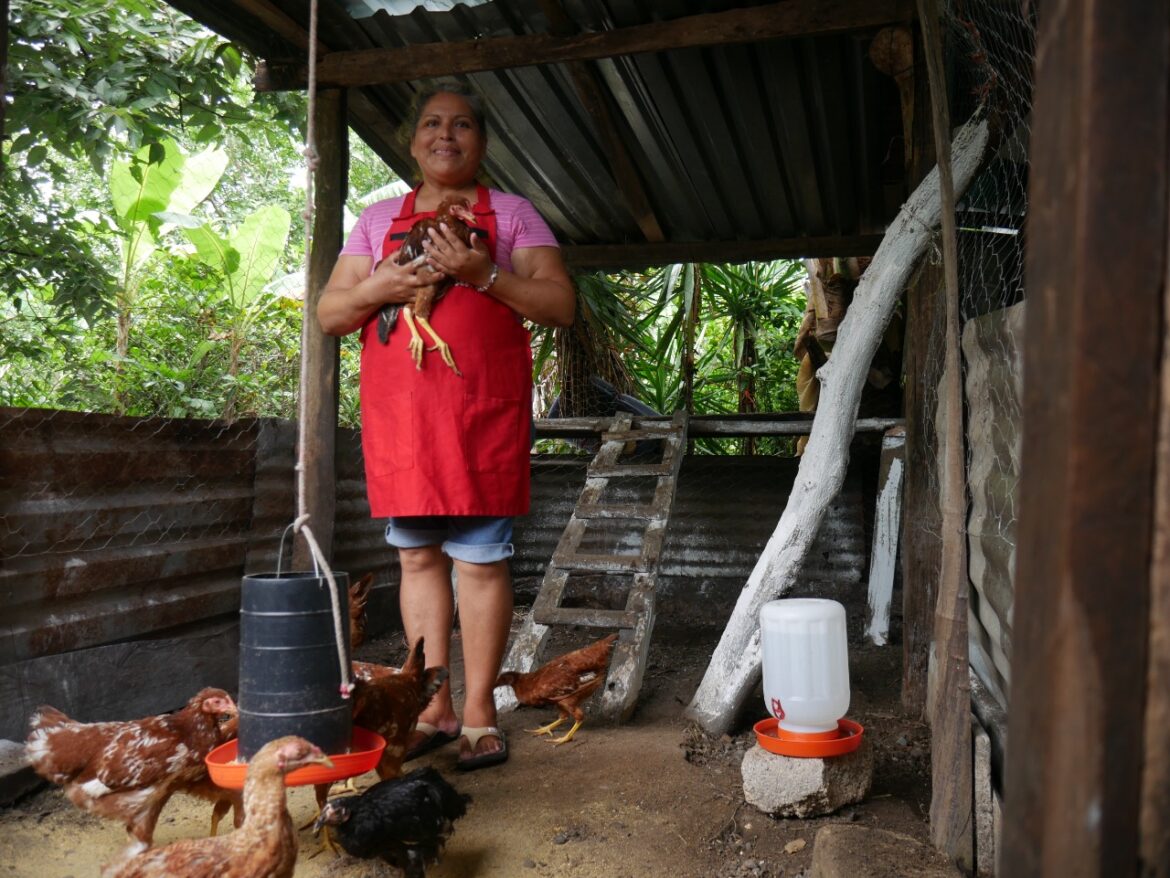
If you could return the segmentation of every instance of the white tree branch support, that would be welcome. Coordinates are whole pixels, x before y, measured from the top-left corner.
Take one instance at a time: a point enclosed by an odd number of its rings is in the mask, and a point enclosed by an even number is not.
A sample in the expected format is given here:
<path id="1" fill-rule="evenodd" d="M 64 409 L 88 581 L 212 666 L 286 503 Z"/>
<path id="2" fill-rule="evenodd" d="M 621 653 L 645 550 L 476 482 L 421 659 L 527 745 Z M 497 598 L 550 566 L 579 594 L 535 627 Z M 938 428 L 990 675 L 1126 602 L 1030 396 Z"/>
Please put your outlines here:
<path id="1" fill-rule="evenodd" d="M 759 679 L 761 654 L 758 618 L 763 604 L 790 590 L 831 503 L 843 484 L 854 426 L 867 371 L 909 276 L 940 224 L 940 186 L 937 166 L 920 184 L 897 215 L 859 283 L 852 303 L 840 326 L 832 355 L 819 371 L 820 395 L 808 442 L 788 502 L 775 529 L 739 597 L 703 679 L 684 715 L 714 735 L 729 730 L 736 712 Z M 953 173 L 956 198 L 967 188 L 982 158 L 988 139 L 987 123 L 972 119 L 957 132 L 953 145 Z"/>

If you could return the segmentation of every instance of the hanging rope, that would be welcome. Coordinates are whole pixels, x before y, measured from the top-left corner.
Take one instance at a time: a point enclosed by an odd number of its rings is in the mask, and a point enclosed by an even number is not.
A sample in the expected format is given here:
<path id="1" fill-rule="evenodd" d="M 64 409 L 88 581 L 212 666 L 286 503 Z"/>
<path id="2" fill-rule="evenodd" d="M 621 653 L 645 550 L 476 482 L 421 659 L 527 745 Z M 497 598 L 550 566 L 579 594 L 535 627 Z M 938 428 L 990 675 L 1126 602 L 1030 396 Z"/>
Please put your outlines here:
<path id="1" fill-rule="evenodd" d="M 305 353 L 307 336 L 311 329 L 312 316 L 306 306 L 302 320 L 302 350 L 300 364 L 300 383 L 301 403 L 298 408 L 298 451 L 296 467 L 297 479 L 297 516 L 292 525 L 294 532 L 302 535 L 307 543 L 318 570 L 323 570 L 328 583 L 333 615 L 334 629 L 340 672 L 340 691 L 343 698 L 349 698 L 353 688 L 350 664 L 346 656 L 345 645 L 347 633 L 343 625 L 339 593 L 335 577 L 308 524 L 311 515 L 307 512 L 305 475 L 305 438 L 308 432 L 307 415 L 304 397 L 309 378 L 307 359 Z M 307 306 L 311 279 L 312 227 L 314 208 L 314 189 L 318 158 L 316 150 L 316 79 L 318 0 L 311 0 L 309 28 L 306 145 L 303 153 L 306 160 L 306 206 L 303 213 L 305 246 L 305 301 Z"/>

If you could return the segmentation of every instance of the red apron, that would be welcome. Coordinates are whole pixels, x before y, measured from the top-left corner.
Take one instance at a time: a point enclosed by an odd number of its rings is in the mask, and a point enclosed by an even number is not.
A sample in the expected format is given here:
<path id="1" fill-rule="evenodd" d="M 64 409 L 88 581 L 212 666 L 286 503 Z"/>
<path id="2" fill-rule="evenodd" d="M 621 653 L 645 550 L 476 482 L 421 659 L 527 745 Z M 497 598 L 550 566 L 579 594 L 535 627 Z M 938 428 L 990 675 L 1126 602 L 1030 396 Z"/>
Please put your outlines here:
<path id="1" fill-rule="evenodd" d="M 429 322 L 449 346 L 463 377 L 457 376 L 434 351 L 424 353 L 422 370 L 416 369 L 407 347 L 410 336 L 404 319 L 398 320 L 386 345 L 378 342 L 376 310 L 361 331 L 362 352 L 360 383 L 363 451 L 371 516 L 462 515 L 513 516 L 529 512 L 529 459 L 532 387 L 530 337 L 514 311 L 490 295 L 456 283 L 435 306 Z M 412 224 L 435 212 L 414 213 L 416 191 L 410 192 L 387 233 L 381 257 L 397 250 Z M 487 189 L 479 185 L 475 212 L 479 234 L 485 237 L 494 260 L 497 242 L 496 221 Z"/>

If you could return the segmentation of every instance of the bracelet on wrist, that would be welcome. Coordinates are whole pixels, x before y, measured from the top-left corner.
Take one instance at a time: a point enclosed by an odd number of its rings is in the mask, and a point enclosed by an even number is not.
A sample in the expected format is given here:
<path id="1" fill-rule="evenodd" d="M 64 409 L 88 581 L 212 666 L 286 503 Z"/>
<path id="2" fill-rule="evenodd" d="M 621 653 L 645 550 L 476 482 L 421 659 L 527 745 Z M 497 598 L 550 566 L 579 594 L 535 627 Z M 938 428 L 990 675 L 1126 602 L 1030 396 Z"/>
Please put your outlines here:
<path id="1" fill-rule="evenodd" d="M 498 265 L 493 262 L 487 283 L 480 285 L 472 285 L 475 290 L 481 293 L 486 293 L 497 281 L 500 273 L 500 269 Z"/>

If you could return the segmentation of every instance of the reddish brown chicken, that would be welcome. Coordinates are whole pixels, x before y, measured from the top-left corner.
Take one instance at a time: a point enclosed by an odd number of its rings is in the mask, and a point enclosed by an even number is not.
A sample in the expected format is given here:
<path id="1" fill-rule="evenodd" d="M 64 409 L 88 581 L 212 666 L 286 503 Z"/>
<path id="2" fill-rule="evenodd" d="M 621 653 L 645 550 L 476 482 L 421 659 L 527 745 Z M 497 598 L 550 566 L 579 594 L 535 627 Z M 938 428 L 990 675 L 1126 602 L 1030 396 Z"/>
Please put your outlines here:
<path id="1" fill-rule="evenodd" d="M 355 648 L 364 641 L 367 617 L 366 612 L 367 605 L 374 581 L 374 573 L 368 573 L 350 585 L 348 592 L 349 602 L 350 632 L 351 648 Z"/>
<path id="2" fill-rule="evenodd" d="M 367 680 L 358 679 L 354 694 L 354 722 L 358 725 L 376 732 L 386 740 L 386 747 L 375 770 L 381 779 L 401 776 L 408 745 L 419 716 L 446 679 L 449 671 L 444 667 L 424 668 L 424 639 L 419 637 L 400 671 Z"/>
<path id="3" fill-rule="evenodd" d="M 100 816 L 123 821 L 132 841 L 123 856 L 130 856 L 150 847 L 160 811 L 173 794 L 180 791 L 216 801 L 212 828 L 238 798 L 210 784 L 203 758 L 214 748 L 234 737 L 239 713 L 231 697 L 222 689 L 204 688 L 176 713 L 123 722 L 79 723 L 53 707 L 42 706 L 31 717 L 26 752 L 34 770 L 44 778 L 63 787 L 66 795 L 75 805 Z"/>
<path id="4" fill-rule="evenodd" d="M 454 278 L 444 277 L 434 284 L 420 289 L 413 302 L 404 305 L 390 304 L 383 306 L 379 313 L 378 328 L 379 339 L 385 345 L 401 311 L 410 332 L 409 350 L 417 368 L 421 369 L 425 346 L 417 327 L 422 327 L 435 343 L 429 350 L 438 350 L 443 360 L 457 375 L 461 374 L 455 363 L 448 344 L 439 337 L 428 322 L 432 309 L 454 283 Z M 471 246 L 471 236 L 475 218 L 465 198 L 454 196 L 443 200 L 438 206 L 435 216 L 418 221 L 410 230 L 393 257 L 399 265 L 405 265 L 426 254 L 423 245 L 432 229 L 437 230 L 441 224 L 446 224 L 464 244 Z"/>
<path id="5" fill-rule="evenodd" d="M 580 706 L 605 680 L 614 644 L 619 636 L 615 633 L 584 647 L 551 660 L 534 671 L 525 673 L 507 672 L 499 674 L 495 686 L 512 686 L 518 702 L 526 706 L 554 706 L 561 714 L 554 722 L 531 731 L 535 734 L 549 734 L 571 717 L 574 724 L 564 736 L 551 740 L 555 745 L 569 742 L 583 723 L 584 713 Z"/>
<path id="6" fill-rule="evenodd" d="M 378 733 L 387 743 L 375 770 L 381 780 L 402 776 L 402 766 L 419 716 L 446 679 L 449 671 L 443 667 L 424 668 L 424 640 L 420 637 L 400 670 L 372 664 L 377 673 L 371 677 L 366 677 L 355 671 L 356 680 L 353 695 L 353 724 Z M 326 802 L 330 785 L 315 785 L 316 800 L 319 812 Z"/>
<path id="7" fill-rule="evenodd" d="M 222 837 L 184 840 L 142 853 L 104 873 L 104 878 L 204 878 L 211 875 L 220 878 L 286 878 L 293 875 L 298 847 L 297 834 L 286 804 L 284 775 L 298 768 L 312 764 L 333 765 L 318 748 L 302 738 L 289 736 L 267 743 L 249 762 L 243 794 L 246 817 L 239 830 Z"/>

